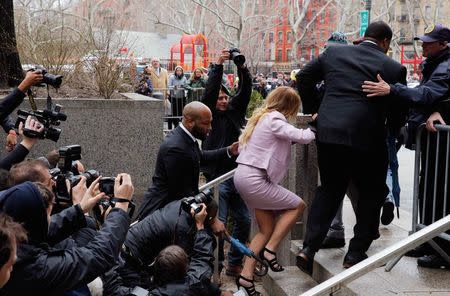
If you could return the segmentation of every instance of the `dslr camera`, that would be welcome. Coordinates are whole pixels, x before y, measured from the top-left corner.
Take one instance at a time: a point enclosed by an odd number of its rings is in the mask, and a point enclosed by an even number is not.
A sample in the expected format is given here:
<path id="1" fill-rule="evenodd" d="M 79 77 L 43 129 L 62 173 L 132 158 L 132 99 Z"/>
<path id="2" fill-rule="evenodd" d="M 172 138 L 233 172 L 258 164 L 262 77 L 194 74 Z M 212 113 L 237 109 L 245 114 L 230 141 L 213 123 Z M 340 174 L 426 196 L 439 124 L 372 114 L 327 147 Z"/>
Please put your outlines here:
<path id="1" fill-rule="evenodd" d="M 56 198 L 57 203 L 62 202 L 71 204 L 72 202 L 71 194 L 67 191 L 66 180 L 70 181 L 71 189 L 78 184 L 83 175 L 86 179 L 86 186 L 89 187 L 92 183 L 99 175 L 98 171 L 94 170 L 89 170 L 85 172 L 80 174 L 77 167 L 76 162 L 77 160 L 81 159 L 81 145 L 70 145 L 59 148 L 59 157 L 58 164 L 57 168 L 52 169 L 50 172 L 56 184 L 55 192 Z"/>
<path id="2" fill-rule="evenodd" d="M 229 48 L 230 58 L 234 62 L 236 66 L 241 67 L 243 66 L 246 60 L 244 54 L 243 56 L 238 48 L 231 48 L 230 50 Z"/>
<path id="3" fill-rule="evenodd" d="M 43 76 L 43 80 L 41 84 L 37 84 L 36 86 L 42 87 L 46 85 L 49 85 L 55 88 L 59 88 L 62 82 L 63 75 L 56 75 L 48 73 L 48 72 L 45 68 L 38 66 L 27 71 L 32 71 L 32 72 L 36 71 L 40 71 Z"/>
<path id="4" fill-rule="evenodd" d="M 199 204 L 205 203 L 203 204 L 208 204 L 212 199 L 213 198 L 213 194 L 212 190 L 208 189 L 207 189 L 203 191 L 194 196 L 192 196 L 186 197 L 181 200 L 181 206 L 184 211 L 188 213 L 190 213 L 192 208 L 194 210 L 195 214 L 199 213 L 202 209 L 202 206 Z"/>
<path id="5" fill-rule="evenodd" d="M 59 139 L 61 133 L 61 129 L 53 126 L 59 126 L 61 122 L 67 120 L 67 115 L 61 112 L 62 105 L 56 104 L 54 108 L 50 109 L 31 111 L 17 110 L 18 117 L 14 127 L 18 128 L 21 121 L 24 125 L 28 116 L 33 116 L 44 126 L 44 130 L 41 133 L 25 128 L 23 132 L 25 136 L 32 138 L 48 139 L 57 142 Z"/>

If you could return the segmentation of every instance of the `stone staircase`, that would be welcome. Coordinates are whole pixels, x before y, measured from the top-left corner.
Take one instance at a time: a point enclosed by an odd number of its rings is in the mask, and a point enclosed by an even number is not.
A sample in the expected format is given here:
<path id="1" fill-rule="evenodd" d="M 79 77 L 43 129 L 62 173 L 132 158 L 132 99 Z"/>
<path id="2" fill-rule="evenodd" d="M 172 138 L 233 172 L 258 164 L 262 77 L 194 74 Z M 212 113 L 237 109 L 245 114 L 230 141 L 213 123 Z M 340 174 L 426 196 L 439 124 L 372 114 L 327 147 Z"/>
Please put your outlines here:
<path id="1" fill-rule="evenodd" d="M 411 296 L 434 295 L 438 296 L 450 295 L 450 271 L 430 269 L 418 267 L 415 258 L 403 257 L 391 272 L 386 272 L 383 267 L 378 268 L 342 287 L 331 295 L 368 295 L 372 296 L 385 295 L 406 295 Z M 302 272 L 295 266 L 289 266 L 283 273 L 275 273 L 269 272 L 268 276 L 263 278 L 263 285 L 266 295 L 275 296 L 290 296 L 299 295 L 316 285 L 343 271 L 342 262 L 348 248 L 344 247 L 339 249 L 320 250 L 315 257 L 313 277 L 311 277 Z M 394 219 L 390 226 L 380 226 L 381 239 L 374 241 L 368 253 L 370 256 L 408 236 L 411 223 L 411 215 L 407 212 L 401 210 L 400 215 L 401 219 Z M 344 206 L 344 223 L 346 227 L 346 242 L 353 236 L 353 227 L 355 220 L 349 201 L 345 199 Z M 291 243 L 291 255 L 293 259 L 301 247 L 302 242 L 294 239 Z"/>

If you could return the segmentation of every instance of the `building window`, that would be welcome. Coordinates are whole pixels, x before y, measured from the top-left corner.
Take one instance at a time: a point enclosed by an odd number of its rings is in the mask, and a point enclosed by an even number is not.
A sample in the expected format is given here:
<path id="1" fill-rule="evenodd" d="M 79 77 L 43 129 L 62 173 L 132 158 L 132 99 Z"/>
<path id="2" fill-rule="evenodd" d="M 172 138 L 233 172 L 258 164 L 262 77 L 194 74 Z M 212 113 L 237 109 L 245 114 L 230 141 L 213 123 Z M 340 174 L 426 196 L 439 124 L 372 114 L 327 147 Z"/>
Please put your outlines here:
<path id="1" fill-rule="evenodd" d="M 325 24 L 325 20 L 326 16 L 325 12 L 323 12 L 320 17 L 320 24 Z"/>
<path id="2" fill-rule="evenodd" d="M 282 50 L 278 50 L 277 55 L 277 61 L 281 62 L 282 60 Z"/>
<path id="3" fill-rule="evenodd" d="M 291 57 L 292 52 L 291 49 L 288 49 L 286 53 L 288 62 L 290 59 L 291 61 L 292 55 Z"/>
<path id="4" fill-rule="evenodd" d="M 278 33 L 278 40 L 280 43 L 283 39 L 283 33 L 284 32 L 280 31 Z"/>
<path id="5" fill-rule="evenodd" d="M 290 31 L 288 32 L 287 33 L 287 42 L 290 43 L 292 42 L 292 32 Z"/>
<path id="6" fill-rule="evenodd" d="M 270 32 L 269 35 L 269 42 L 272 43 L 273 41 L 274 36 L 273 32 Z"/>

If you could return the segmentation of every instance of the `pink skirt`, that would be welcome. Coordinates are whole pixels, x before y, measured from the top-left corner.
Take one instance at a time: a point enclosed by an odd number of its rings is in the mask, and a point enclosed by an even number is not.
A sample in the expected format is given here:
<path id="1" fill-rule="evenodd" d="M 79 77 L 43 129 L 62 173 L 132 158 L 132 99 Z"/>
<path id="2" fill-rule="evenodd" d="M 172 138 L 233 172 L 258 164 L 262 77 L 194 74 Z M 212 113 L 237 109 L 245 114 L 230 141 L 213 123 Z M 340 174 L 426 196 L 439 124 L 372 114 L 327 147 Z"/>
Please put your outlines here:
<path id="1" fill-rule="evenodd" d="M 297 208 L 301 201 L 300 197 L 280 185 L 270 181 L 265 170 L 242 164 L 239 164 L 234 175 L 234 184 L 239 193 L 249 209 L 253 209 L 272 210 L 277 211 Z"/>

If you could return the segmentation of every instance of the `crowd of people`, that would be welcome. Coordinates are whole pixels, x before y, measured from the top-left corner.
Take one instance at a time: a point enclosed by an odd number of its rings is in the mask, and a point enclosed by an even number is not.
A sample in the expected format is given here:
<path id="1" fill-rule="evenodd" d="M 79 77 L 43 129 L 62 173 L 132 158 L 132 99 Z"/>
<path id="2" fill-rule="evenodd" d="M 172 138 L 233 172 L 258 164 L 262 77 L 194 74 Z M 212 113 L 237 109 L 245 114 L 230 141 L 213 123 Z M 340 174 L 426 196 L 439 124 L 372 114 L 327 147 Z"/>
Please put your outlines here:
<path id="1" fill-rule="evenodd" d="M 369 25 L 362 40 L 348 46 L 345 34 L 332 33 L 324 52 L 290 77 L 279 73 L 268 90 L 263 74 L 257 74 L 254 81 L 246 64 L 237 64 L 238 82 L 235 93 L 231 93 L 224 80 L 224 63 L 232 59 L 228 50 L 223 50 L 217 61 L 209 67 L 207 77 L 203 68 L 195 69 L 189 79 L 180 66 L 170 77 L 157 58 L 152 59 L 152 66 L 146 68 L 138 85 L 139 92 L 148 95 L 159 89 L 169 89 L 170 104 L 180 99 L 181 104 L 171 110 L 182 118 L 172 121 L 173 129 L 161 143 L 151 183 L 138 209 L 136 221 L 131 225 L 130 209 L 134 188 L 130 174 L 120 173 L 113 179 L 112 192 L 106 192 L 101 177 L 89 179 L 79 161 L 69 164 L 74 175 L 80 175 L 77 182 L 67 182 L 68 200 L 61 201 L 52 168 L 61 164 L 61 155 L 55 152 L 35 160 L 24 160 L 37 141 L 44 127 L 40 121 L 30 116 L 15 129 L 10 115 L 22 102 L 29 88 L 43 80 L 41 71 L 29 71 L 20 85 L 0 102 L 0 120 L 6 133 L 8 154 L 0 160 L 1 175 L 0 184 L 0 295 L 93 295 L 93 283 L 100 282 L 103 295 L 233 295 L 211 282 L 215 248 L 219 248 L 219 263 L 227 275 L 235 277 L 237 288 L 251 296 L 260 295 L 253 284 L 258 259 L 247 257 L 233 244 L 225 255 L 224 241 L 232 237 L 249 244 L 249 249 L 273 272 L 285 271 L 277 256 L 279 245 L 309 206 L 307 229 L 302 249 L 297 256 L 297 267 L 312 275 L 314 257 L 319 249 L 343 247 L 342 200 L 346 194 L 350 197 L 356 217 L 354 232 L 342 265 L 347 268 L 364 260 L 373 241 L 379 237 L 379 223 L 388 224 L 394 219 L 394 198 L 399 195 L 396 152 L 401 143 L 401 131 L 407 123 L 406 147 L 413 148 L 416 130 L 423 122 L 432 134 L 431 145 L 446 150 L 436 133 L 435 123 L 446 124 L 450 119 L 450 48 L 450 29 L 439 25 L 419 38 L 422 42 L 424 61 L 419 85 L 407 87 L 406 68 L 386 55 L 392 39 L 392 30 L 386 23 L 379 21 Z M 280 185 L 289 167 L 293 144 L 309 145 L 313 140 L 317 144 L 320 184 L 311 205 L 306 205 L 301 197 Z M 408 253 L 418 258 L 418 266 L 450 269 L 450 264 L 427 243 Z M 234 169 L 234 177 L 220 184 L 218 205 L 210 192 L 199 192 L 200 171 L 210 181 Z M 421 202 L 424 224 L 430 224 L 449 211 L 450 202 L 442 202 L 437 205 Z M 436 182 L 442 185 L 449 166 L 438 165 L 438 175 L 421 173 L 420 187 Z M 254 86 L 266 100 L 247 120 L 246 113 Z M 313 116 L 309 128 L 298 129 L 291 123 L 300 111 Z M 186 102 L 185 91 L 191 96 L 196 88 L 205 88 L 201 99 Z M 450 253 L 449 241 L 442 239 L 436 241 L 444 252 Z M 448 201 L 448 192 L 439 185 L 437 195 Z M 250 238 L 251 220 L 256 221 L 257 229 Z M 89 214 L 99 210 L 102 219 Z M 23 140 L 17 144 L 17 133 Z"/>

